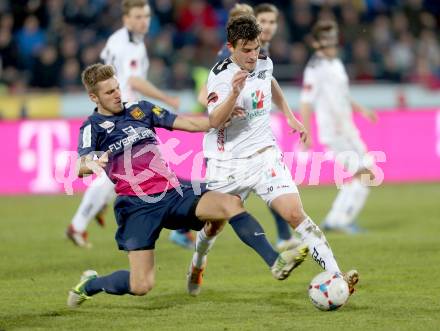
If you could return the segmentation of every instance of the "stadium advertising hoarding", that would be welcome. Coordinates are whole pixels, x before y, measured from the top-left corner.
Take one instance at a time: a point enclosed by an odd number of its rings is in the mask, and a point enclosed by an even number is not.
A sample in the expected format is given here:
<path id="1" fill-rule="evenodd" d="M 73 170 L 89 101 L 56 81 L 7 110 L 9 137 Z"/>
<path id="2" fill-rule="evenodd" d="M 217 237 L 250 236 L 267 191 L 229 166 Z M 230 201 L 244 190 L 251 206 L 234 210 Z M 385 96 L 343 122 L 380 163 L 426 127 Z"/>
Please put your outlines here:
<path id="1" fill-rule="evenodd" d="M 0 186 L 0 194 L 64 193 L 69 194 L 82 190 L 91 183 L 91 178 L 76 179 L 74 167 L 79 128 L 83 120 L 34 120 L 26 121 L 0 122 L 0 134 L 6 153 L 2 163 Z M 393 111 L 379 112 L 379 122 L 372 124 L 355 114 L 355 120 L 372 156 L 376 159 L 375 173 L 377 178 L 371 185 L 378 185 L 383 182 L 440 181 L 440 110 L 433 109 L 414 111 Z M 274 114 L 272 118 L 272 128 L 284 153 L 284 159 L 298 185 L 339 184 L 350 175 L 334 163 L 335 156 L 325 151 L 322 146 L 316 145 L 312 152 L 303 151 L 298 143 L 298 136 L 291 133 L 281 114 Z M 198 181 L 204 176 L 204 163 L 202 151 L 203 133 L 189 133 L 159 129 L 157 131 L 162 144 L 162 153 L 172 169 L 182 178 Z M 317 141 L 316 130 L 313 130 L 314 141 Z"/>

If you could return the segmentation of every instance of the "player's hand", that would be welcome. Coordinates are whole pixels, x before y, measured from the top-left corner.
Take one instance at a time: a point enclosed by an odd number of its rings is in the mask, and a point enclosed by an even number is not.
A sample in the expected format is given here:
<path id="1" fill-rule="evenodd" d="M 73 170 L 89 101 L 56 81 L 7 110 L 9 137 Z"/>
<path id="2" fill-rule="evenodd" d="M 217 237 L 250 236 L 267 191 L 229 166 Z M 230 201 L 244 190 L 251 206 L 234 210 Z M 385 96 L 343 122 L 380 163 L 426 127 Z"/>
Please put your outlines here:
<path id="1" fill-rule="evenodd" d="M 363 112 L 363 114 L 364 116 L 373 123 L 376 123 L 378 119 L 377 114 L 373 111 L 368 109 L 367 108 L 365 112 Z"/>
<path id="2" fill-rule="evenodd" d="M 242 118 L 246 117 L 246 112 L 244 108 L 240 106 L 236 105 L 235 105 L 232 111 L 231 116 L 232 120 L 234 118 Z"/>
<path id="3" fill-rule="evenodd" d="M 310 135 L 307 135 L 307 138 L 305 142 L 302 142 L 303 147 L 304 151 L 308 151 L 308 150 L 312 149 L 313 144 L 313 140 Z"/>
<path id="4" fill-rule="evenodd" d="M 299 133 L 301 142 L 305 145 L 308 140 L 308 133 L 306 129 L 303 124 L 297 121 L 294 122 L 290 119 L 288 119 L 288 124 L 292 129 L 292 133 L 298 132 Z"/>
<path id="5" fill-rule="evenodd" d="M 109 160 L 108 156 L 109 156 L 109 151 L 105 152 L 100 156 L 96 162 L 100 168 L 104 169 L 107 165 Z"/>
<path id="6" fill-rule="evenodd" d="M 233 93 L 237 94 L 236 95 L 240 94 L 242 90 L 244 87 L 247 76 L 248 78 L 249 72 L 245 70 L 241 70 L 237 72 L 236 72 L 233 77 L 232 80 L 232 87 Z"/>
<path id="7" fill-rule="evenodd" d="M 246 113 L 244 108 L 237 105 L 235 105 L 233 109 L 230 117 L 228 121 L 226 123 L 225 121 L 224 127 L 227 127 L 231 125 L 232 119 L 238 118 L 242 118 L 246 117 Z"/>
<path id="8" fill-rule="evenodd" d="M 168 96 L 166 100 L 166 103 L 170 106 L 176 111 L 178 111 L 180 107 L 180 98 L 176 96 Z"/>
<path id="9" fill-rule="evenodd" d="M 373 111 L 363 106 L 359 105 L 358 104 L 358 109 L 361 114 L 372 123 L 376 123 L 378 118 L 377 119 L 377 114 Z"/>

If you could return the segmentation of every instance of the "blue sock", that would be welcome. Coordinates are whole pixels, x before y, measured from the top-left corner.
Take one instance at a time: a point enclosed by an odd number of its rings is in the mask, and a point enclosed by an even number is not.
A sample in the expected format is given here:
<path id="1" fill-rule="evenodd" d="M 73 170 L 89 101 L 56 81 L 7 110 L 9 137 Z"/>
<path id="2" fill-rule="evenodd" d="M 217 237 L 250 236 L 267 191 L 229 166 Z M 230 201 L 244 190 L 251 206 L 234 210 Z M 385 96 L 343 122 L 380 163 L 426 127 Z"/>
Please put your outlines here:
<path id="1" fill-rule="evenodd" d="M 291 235 L 290 229 L 289 227 L 289 223 L 282 218 L 274 209 L 270 208 L 269 208 L 271 212 L 274 217 L 278 235 L 278 239 L 282 240 L 286 240 L 290 239 Z"/>
<path id="2" fill-rule="evenodd" d="M 96 278 L 91 280 L 87 282 L 84 289 L 87 295 L 91 296 L 104 291 L 109 294 L 118 295 L 130 294 L 130 286 L 129 284 L 130 272 L 126 270 L 119 270 L 109 275 Z"/>
<path id="3" fill-rule="evenodd" d="M 240 239 L 246 244 L 255 250 L 264 260 L 269 267 L 273 265 L 279 254 L 275 251 L 268 241 L 265 234 L 263 229 L 260 225 L 256 219 L 246 212 L 244 212 L 231 218 L 229 222 Z"/>

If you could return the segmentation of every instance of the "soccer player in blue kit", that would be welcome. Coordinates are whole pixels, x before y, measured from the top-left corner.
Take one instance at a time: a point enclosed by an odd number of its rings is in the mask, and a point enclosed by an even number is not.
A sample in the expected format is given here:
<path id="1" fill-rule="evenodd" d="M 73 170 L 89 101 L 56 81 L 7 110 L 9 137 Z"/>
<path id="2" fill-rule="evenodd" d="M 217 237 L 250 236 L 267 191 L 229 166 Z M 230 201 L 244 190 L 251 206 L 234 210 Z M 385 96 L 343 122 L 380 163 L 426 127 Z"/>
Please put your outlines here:
<path id="1" fill-rule="evenodd" d="M 115 295 L 146 295 L 152 288 L 155 280 L 154 263 L 154 247 L 162 228 L 175 229 L 185 227 L 196 230 L 201 230 L 206 222 L 218 222 L 227 220 L 242 241 L 256 251 L 263 259 L 269 267 L 273 276 L 280 280 L 287 278 L 292 270 L 302 263 L 305 257 L 296 250 L 289 250 L 279 253 L 274 250 L 264 235 L 254 236 L 255 232 L 264 233 L 258 222 L 246 212 L 239 197 L 223 193 L 203 190 L 198 195 L 191 187 L 183 187 L 161 156 L 154 128 L 159 127 L 193 132 L 206 131 L 210 128 L 209 119 L 205 117 L 195 117 L 179 116 L 146 101 L 134 103 L 122 103 L 119 85 L 112 65 L 94 64 L 85 69 L 82 74 L 82 80 L 91 100 L 97 105 L 93 113 L 83 124 L 80 130 L 78 150 L 80 156 L 78 174 L 82 176 L 105 170 L 106 174 L 115 184 L 116 199 L 114 209 L 118 228 L 115 236 L 119 249 L 128 252 L 130 270 L 119 270 L 100 278 L 95 270 L 88 270 L 83 273 L 79 283 L 69 291 L 67 305 L 73 308 L 77 307 L 92 296 L 103 291 Z"/>

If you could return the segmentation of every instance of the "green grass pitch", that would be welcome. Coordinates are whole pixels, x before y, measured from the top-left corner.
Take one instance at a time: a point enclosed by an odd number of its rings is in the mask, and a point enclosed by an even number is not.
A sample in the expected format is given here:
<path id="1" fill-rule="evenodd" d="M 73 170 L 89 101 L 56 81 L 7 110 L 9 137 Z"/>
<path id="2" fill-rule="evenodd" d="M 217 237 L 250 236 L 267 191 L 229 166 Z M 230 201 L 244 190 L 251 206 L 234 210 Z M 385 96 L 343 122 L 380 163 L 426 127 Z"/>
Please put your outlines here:
<path id="1" fill-rule="evenodd" d="M 335 312 L 320 312 L 310 304 L 307 294 L 309 280 L 321 270 L 310 258 L 285 281 L 274 280 L 261 259 L 238 239 L 229 227 L 222 233 L 210 255 L 202 293 L 197 299 L 186 295 L 185 276 L 191 255 L 190 251 L 175 247 L 167 241 L 168 230 L 163 231 L 156 250 L 156 287 L 145 297 L 98 295 L 75 311 L 66 307 L 67 292 L 78 280 L 82 270 L 92 268 L 103 274 L 127 267 L 126 254 L 117 250 L 113 237 L 115 225 L 110 211 L 108 215 L 108 225 L 104 230 L 92 223 L 89 229 L 93 249 L 83 251 L 64 239 L 64 230 L 80 200 L 79 196 L 0 197 L 0 330 L 221 330 L 440 330 L 440 184 L 426 184 L 386 185 L 372 189 L 368 203 L 361 216 L 361 223 L 369 232 L 359 235 L 328 234 L 327 237 L 342 269 L 356 268 L 360 271 L 361 279 L 358 290 L 346 306 Z M 335 187 L 308 187 L 300 189 L 304 206 L 309 215 L 319 224 L 329 207 L 336 192 Z M 270 238 L 274 241 L 274 224 L 264 204 L 254 196 L 247 203 L 248 209 L 261 221 Z"/>

